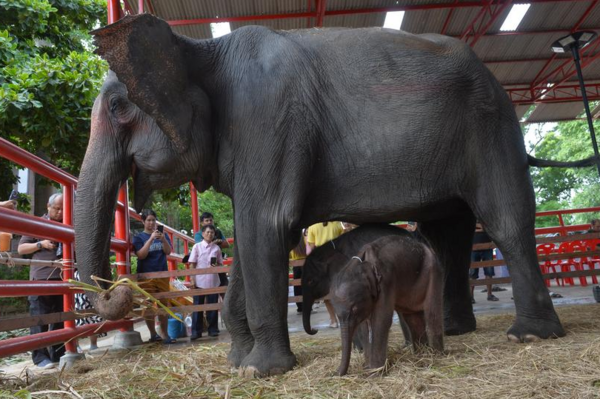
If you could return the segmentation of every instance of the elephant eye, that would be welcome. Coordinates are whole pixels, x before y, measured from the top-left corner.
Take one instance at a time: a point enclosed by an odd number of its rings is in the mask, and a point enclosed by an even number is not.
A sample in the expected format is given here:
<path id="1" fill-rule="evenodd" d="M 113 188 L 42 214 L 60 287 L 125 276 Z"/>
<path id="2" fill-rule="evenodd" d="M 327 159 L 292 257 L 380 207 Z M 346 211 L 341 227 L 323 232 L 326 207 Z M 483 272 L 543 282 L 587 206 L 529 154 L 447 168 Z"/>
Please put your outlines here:
<path id="1" fill-rule="evenodd" d="M 110 109 L 111 113 L 115 113 L 117 111 L 119 103 L 118 99 L 114 98 L 110 100 Z"/>

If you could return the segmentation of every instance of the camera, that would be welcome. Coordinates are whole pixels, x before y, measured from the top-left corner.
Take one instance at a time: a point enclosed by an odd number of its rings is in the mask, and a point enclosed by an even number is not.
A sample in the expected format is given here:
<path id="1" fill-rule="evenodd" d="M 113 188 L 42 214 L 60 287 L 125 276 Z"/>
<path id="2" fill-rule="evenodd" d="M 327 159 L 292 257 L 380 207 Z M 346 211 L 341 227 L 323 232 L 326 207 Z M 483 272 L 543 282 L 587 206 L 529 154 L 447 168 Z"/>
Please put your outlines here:
<path id="1" fill-rule="evenodd" d="M 10 193 L 9 200 L 11 201 L 15 201 L 15 203 L 18 199 L 18 192 L 16 190 L 12 190 L 11 195 Z"/>

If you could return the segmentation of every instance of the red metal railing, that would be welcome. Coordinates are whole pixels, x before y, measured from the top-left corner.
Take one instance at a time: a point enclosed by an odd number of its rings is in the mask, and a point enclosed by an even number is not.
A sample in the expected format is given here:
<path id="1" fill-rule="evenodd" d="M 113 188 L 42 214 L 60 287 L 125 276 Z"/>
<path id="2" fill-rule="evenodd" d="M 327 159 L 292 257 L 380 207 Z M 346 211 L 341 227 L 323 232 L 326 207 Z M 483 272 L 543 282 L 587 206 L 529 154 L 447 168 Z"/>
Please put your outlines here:
<path id="1" fill-rule="evenodd" d="M 62 242 L 63 248 L 62 275 L 64 281 L 73 278 L 74 257 L 73 244 L 74 240 L 73 217 L 73 201 L 77 182 L 76 178 L 45 161 L 16 146 L 4 139 L 0 138 L 0 156 L 29 169 L 35 173 L 61 184 L 63 196 L 63 224 L 11 210 L 0 208 L 0 230 L 22 235 L 32 236 Z M 75 320 L 65 320 L 65 329 L 52 331 L 46 333 L 0 341 L 0 357 L 11 355 L 57 343 L 66 342 L 66 352 L 76 353 L 77 338 L 82 338 L 95 333 L 97 326 L 75 327 Z M 119 201 L 116 208 L 115 223 L 115 238 L 111 239 L 111 249 L 117 254 L 117 273 L 121 275 L 130 274 L 130 237 L 129 226 L 130 218 L 141 220 L 140 216 L 127 206 L 128 200 L 126 184 L 119 190 Z M 69 289 L 70 284 L 65 282 L 45 281 L 0 281 L 0 297 L 12 297 L 34 295 L 63 295 L 64 311 L 69 313 L 74 307 L 74 290 Z M 194 240 L 165 225 L 165 232 L 170 236 L 172 243 L 176 239 L 183 239 L 185 249 Z M 102 331 L 131 328 L 133 322 L 129 320 L 102 324 Z M 169 270 L 175 270 L 183 256 L 171 253 L 168 257 Z M 197 201 L 192 205 L 198 215 Z"/>

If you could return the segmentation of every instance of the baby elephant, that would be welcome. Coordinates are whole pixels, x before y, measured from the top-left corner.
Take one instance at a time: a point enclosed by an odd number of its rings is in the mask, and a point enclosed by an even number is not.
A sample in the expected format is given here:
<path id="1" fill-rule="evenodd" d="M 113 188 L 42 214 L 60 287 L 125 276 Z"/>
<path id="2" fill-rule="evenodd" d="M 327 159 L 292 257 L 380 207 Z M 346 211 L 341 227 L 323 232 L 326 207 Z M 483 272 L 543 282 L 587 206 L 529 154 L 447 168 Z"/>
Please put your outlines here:
<path id="1" fill-rule="evenodd" d="M 382 367 L 386 361 L 388 338 L 393 316 L 394 310 L 403 316 L 408 326 L 415 349 L 426 344 L 439 351 L 443 351 L 443 272 L 433 251 L 412 237 L 402 236 L 386 236 L 364 246 L 357 256 L 353 257 L 334 279 L 331 289 L 331 300 L 340 322 L 342 341 L 342 360 L 338 373 L 345 376 L 349 367 L 352 339 L 358 327 L 366 329 L 367 339 L 364 343 L 365 367 L 371 369 Z"/>

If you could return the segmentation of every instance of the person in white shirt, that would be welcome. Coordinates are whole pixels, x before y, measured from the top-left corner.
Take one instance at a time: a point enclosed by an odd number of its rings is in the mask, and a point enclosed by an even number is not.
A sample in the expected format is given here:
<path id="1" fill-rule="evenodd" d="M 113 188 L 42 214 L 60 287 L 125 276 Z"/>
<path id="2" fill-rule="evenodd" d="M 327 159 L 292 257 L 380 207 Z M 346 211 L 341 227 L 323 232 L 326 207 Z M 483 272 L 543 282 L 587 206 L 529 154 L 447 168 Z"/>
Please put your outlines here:
<path id="1" fill-rule="evenodd" d="M 203 240 L 194 245 L 190 254 L 189 261 L 191 268 L 200 269 L 209 268 L 212 266 L 223 266 L 221 251 L 219 246 L 213 242 L 215 236 L 216 230 L 213 225 L 206 225 L 201 228 Z M 218 274 L 201 274 L 194 277 L 193 285 L 197 288 L 207 289 L 219 287 L 220 283 Z M 201 338 L 204 325 L 203 320 L 203 312 L 194 312 L 192 319 L 192 334 L 190 340 Z M 219 336 L 218 321 L 218 312 L 216 311 L 207 311 L 208 335 L 214 337 Z M 207 304 L 218 303 L 218 294 L 209 294 L 207 295 L 194 296 L 194 305 L 205 304 L 205 298 Z"/>

